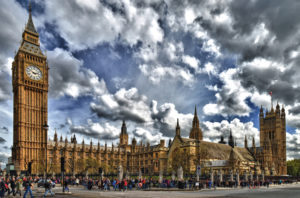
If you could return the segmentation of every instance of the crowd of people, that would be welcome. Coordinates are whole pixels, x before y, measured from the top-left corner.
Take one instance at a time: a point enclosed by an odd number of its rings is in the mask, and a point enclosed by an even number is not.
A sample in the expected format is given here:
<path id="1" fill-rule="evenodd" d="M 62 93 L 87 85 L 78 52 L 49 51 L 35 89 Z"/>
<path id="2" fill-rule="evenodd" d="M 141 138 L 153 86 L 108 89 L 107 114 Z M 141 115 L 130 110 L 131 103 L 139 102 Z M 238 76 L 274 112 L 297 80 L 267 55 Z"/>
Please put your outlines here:
<path id="1" fill-rule="evenodd" d="M 163 179 L 161 182 L 156 178 L 141 178 L 121 179 L 105 177 L 101 179 L 95 179 L 83 177 L 65 177 L 64 182 L 60 181 L 60 177 L 54 177 L 45 179 L 38 177 L 0 177 L 0 198 L 2 198 L 6 195 L 11 196 L 23 196 L 25 198 L 29 193 L 32 198 L 33 194 L 32 190 L 34 186 L 45 188 L 44 197 L 48 195 L 55 196 L 53 189 L 56 184 L 62 184 L 64 192 L 69 192 L 69 186 L 83 187 L 88 190 L 96 189 L 104 191 L 116 191 L 139 190 L 149 190 L 152 188 L 167 188 L 165 189 L 174 188 L 194 190 L 206 188 L 213 188 L 222 187 L 233 188 L 238 186 L 252 188 L 258 188 L 262 186 L 269 187 L 270 184 L 275 184 L 280 185 L 283 183 L 291 183 L 294 181 L 287 179 L 283 179 L 273 180 L 267 179 L 263 181 L 255 181 L 257 180 L 250 181 L 242 180 L 238 183 L 235 181 L 219 181 L 217 180 L 213 182 L 207 179 L 198 181 L 192 178 L 184 180 Z"/>

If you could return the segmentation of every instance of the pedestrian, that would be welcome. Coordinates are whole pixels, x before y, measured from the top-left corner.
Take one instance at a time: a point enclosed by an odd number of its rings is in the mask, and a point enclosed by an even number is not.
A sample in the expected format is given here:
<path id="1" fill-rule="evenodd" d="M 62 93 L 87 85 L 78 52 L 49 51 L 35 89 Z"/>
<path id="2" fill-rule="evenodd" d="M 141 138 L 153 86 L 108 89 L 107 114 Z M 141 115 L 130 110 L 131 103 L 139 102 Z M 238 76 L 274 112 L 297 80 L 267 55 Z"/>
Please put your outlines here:
<path id="1" fill-rule="evenodd" d="M 76 177 L 75 183 L 78 188 L 79 183 L 79 179 L 77 178 Z"/>
<path id="2" fill-rule="evenodd" d="M 32 189 L 32 182 L 31 177 L 28 179 L 24 178 L 23 187 L 24 185 L 25 191 L 23 198 L 26 198 L 28 191 L 30 194 L 31 198 L 32 198 L 34 197 L 32 191 L 31 187 Z"/>
<path id="3" fill-rule="evenodd" d="M 20 179 L 19 178 L 16 182 L 16 190 L 15 195 L 18 194 L 21 196 L 23 196 L 21 194 L 21 190 L 22 180 Z"/>
<path id="4" fill-rule="evenodd" d="M 68 184 L 68 180 L 66 178 L 63 185 L 64 185 L 64 190 L 69 192 Z"/>
<path id="5" fill-rule="evenodd" d="M 12 178 L 10 181 L 10 185 L 11 191 L 8 193 L 11 194 L 12 193 L 14 197 L 16 193 L 15 189 L 16 187 L 15 178 Z"/>
<path id="6" fill-rule="evenodd" d="M 49 178 L 47 181 L 46 179 L 45 186 L 45 190 L 44 197 L 46 197 L 48 193 L 49 192 L 50 192 L 51 196 L 54 196 L 54 192 L 52 191 L 52 187 L 53 185 L 51 180 Z"/>
<path id="7" fill-rule="evenodd" d="M 1 177 L 0 179 L 0 198 L 3 198 L 6 190 L 5 184 L 3 180 L 2 179 Z"/>

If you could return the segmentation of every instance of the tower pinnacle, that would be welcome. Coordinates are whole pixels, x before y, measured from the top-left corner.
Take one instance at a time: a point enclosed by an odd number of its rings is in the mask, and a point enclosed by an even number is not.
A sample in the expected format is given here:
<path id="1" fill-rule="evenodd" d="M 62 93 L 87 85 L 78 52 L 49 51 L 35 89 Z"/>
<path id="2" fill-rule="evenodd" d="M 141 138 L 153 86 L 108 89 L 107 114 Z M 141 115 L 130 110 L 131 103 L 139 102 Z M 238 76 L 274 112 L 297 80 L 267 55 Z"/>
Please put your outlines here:
<path id="1" fill-rule="evenodd" d="M 176 137 L 177 135 L 180 136 L 180 130 L 179 119 L 177 118 L 176 132 Z"/>
<path id="2" fill-rule="evenodd" d="M 200 128 L 199 120 L 197 114 L 197 109 L 195 104 L 195 107 L 194 116 L 192 124 L 192 128 L 190 132 L 189 138 L 194 139 L 201 140 L 203 139 L 202 132 Z"/>
<path id="3" fill-rule="evenodd" d="M 26 28 L 25 29 L 36 34 L 37 34 L 37 32 L 33 23 L 32 16 L 32 8 L 31 1 L 29 1 L 28 12 L 29 10 L 29 16 L 28 21 L 26 25 Z"/>

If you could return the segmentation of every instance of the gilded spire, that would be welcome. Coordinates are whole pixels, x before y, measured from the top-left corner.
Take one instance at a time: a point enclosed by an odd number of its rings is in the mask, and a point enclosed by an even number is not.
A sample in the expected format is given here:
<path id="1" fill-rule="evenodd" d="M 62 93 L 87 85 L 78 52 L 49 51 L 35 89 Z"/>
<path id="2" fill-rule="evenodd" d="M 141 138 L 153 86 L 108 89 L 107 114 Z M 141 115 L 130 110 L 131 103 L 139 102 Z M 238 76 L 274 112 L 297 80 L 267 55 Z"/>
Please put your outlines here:
<path id="1" fill-rule="evenodd" d="M 29 31 L 37 34 L 37 32 L 34 25 L 32 18 L 32 8 L 31 1 L 29 1 L 29 9 L 28 7 L 29 12 L 29 16 L 28 21 L 26 25 L 26 30 L 27 30 Z"/>

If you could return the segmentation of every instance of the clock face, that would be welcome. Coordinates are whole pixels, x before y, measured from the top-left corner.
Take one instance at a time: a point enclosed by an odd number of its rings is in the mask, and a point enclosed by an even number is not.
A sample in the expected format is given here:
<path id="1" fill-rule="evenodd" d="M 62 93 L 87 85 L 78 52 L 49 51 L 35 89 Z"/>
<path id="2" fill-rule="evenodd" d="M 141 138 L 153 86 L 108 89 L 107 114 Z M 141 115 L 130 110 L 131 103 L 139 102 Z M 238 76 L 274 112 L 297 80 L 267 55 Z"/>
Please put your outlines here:
<path id="1" fill-rule="evenodd" d="M 34 80 L 40 80 L 42 77 L 42 73 L 40 69 L 38 67 L 34 66 L 29 66 L 26 68 L 26 72 L 27 76 Z"/>

